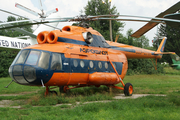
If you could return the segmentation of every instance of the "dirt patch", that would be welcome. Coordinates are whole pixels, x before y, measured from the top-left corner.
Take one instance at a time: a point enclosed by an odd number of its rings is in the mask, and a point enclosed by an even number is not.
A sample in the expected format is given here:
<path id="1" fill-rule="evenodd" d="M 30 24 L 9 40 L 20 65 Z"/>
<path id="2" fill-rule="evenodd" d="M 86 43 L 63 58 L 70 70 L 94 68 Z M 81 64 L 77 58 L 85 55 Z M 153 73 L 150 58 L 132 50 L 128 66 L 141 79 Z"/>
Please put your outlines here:
<path id="1" fill-rule="evenodd" d="M 17 108 L 21 108 L 21 106 L 10 106 L 14 103 L 18 101 L 16 100 L 17 101 L 7 100 L 3 100 L 1 101 L 0 102 L 0 107 L 4 107 Z"/>
<path id="2" fill-rule="evenodd" d="M 134 94 L 131 96 L 126 96 L 123 94 L 118 94 L 114 97 L 112 98 L 117 99 L 135 99 L 140 97 L 151 96 L 149 95 L 156 96 L 165 96 L 167 95 L 155 94 Z M 11 101 L 13 100 L 1 100 L 0 103 L 0 107 L 4 107 L 17 108 L 21 108 L 21 106 L 12 106 L 14 102 L 15 103 L 19 101 L 20 100 Z M 101 101 L 95 101 L 85 102 L 81 104 L 98 103 L 100 102 L 103 103 L 111 102 L 114 100 L 105 100 Z M 71 106 L 74 104 L 57 104 L 53 106 L 56 107 L 64 105 L 68 105 Z M 26 94 L 28 93 L 22 93 L 24 94 L 20 93 L 22 94 L 13 94 L 10 96 L 14 96 Z M 80 105 L 81 103 L 80 102 L 76 102 L 76 105 Z M 42 106 L 35 106 L 38 107 L 44 107 Z M 8 94 L 9 96 L 11 95 L 9 94 Z M 4 96 L 6 96 L 5 94 Z"/>
<path id="3" fill-rule="evenodd" d="M 33 93 L 37 93 L 39 91 L 36 91 L 32 92 L 23 92 L 15 94 L 0 94 L 0 96 L 17 96 L 29 94 Z"/>
<path id="4" fill-rule="evenodd" d="M 126 99 L 130 98 L 131 99 L 135 99 L 140 97 L 151 96 L 151 95 L 154 96 L 165 96 L 167 95 L 155 94 L 134 94 L 131 96 L 126 96 L 123 94 L 118 94 L 114 97 L 112 98 L 117 99 Z"/>

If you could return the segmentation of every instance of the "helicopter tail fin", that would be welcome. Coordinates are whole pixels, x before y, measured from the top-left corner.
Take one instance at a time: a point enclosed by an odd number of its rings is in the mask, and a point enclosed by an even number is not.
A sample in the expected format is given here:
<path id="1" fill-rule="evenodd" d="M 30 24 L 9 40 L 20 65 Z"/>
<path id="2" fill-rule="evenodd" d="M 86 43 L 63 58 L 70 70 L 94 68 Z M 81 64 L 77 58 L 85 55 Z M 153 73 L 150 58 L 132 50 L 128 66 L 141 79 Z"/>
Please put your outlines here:
<path id="1" fill-rule="evenodd" d="M 164 52 L 164 48 L 166 43 L 167 37 L 164 37 L 162 41 L 161 42 L 161 43 L 158 48 L 156 52 L 153 54 L 161 55 L 162 58 L 162 54 L 175 54 L 175 52 Z"/>
<path id="2" fill-rule="evenodd" d="M 162 41 L 161 40 L 161 44 L 160 44 L 158 49 L 157 52 L 163 52 L 164 50 L 165 45 L 166 43 L 167 37 L 164 37 Z"/>

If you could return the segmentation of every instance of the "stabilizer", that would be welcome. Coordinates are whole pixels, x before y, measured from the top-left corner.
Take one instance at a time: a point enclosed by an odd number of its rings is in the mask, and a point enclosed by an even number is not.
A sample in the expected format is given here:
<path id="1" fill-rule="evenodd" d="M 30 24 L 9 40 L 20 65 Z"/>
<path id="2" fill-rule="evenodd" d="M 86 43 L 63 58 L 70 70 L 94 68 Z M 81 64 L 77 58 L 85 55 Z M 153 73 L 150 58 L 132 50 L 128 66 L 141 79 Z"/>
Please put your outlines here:
<path id="1" fill-rule="evenodd" d="M 173 52 L 164 52 L 164 48 L 166 43 L 167 37 L 164 37 L 159 46 L 157 50 L 154 54 L 158 54 L 156 55 L 162 54 L 160 55 L 165 54 L 176 54 Z"/>

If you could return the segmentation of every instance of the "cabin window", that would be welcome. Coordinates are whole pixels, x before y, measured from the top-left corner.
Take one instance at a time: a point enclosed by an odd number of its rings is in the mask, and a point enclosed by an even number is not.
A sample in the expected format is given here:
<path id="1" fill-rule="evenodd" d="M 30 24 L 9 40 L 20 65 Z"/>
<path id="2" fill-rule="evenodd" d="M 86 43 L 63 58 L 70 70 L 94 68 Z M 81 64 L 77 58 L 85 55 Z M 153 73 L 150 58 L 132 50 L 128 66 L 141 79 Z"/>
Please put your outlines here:
<path id="1" fill-rule="evenodd" d="M 52 54 L 51 68 L 53 70 L 62 70 L 62 63 L 61 54 L 55 53 Z"/>
<path id="2" fill-rule="evenodd" d="M 83 60 L 80 61 L 80 65 L 83 69 L 84 68 L 84 64 L 85 65 Z"/>
<path id="3" fill-rule="evenodd" d="M 76 60 L 73 61 L 74 67 L 77 67 L 78 65 L 78 61 Z"/>
<path id="4" fill-rule="evenodd" d="M 98 65 L 98 66 L 101 70 L 102 67 L 102 64 L 103 63 L 99 62 Z"/>
<path id="5" fill-rule="evenodd" d="M 105 68 L 108 69 L 108 64 L 109 63 L 105 62 Z"/>
<path id="6" fill-rule="evenodd" d="M 42 52 L 39 60 L 38 67 L 45 68 L 43 69 L 48 69 L 49 65 L 50 54 L 46 52 Z"/>
<path id="7" fill-rule="evenodd" d="M 27 56 L 29 52 L 29 50 L 25 50 L 21 52 L 19 57 L 17 61 L 16 60 L 16 64 L 23 64 L 24 63 Z"/>
<path id="8" fill-rule="evenodd" d="M 36 65 L 38 61 L 38 59 L 40 55 L 40 51 L 34 51 L 32 50 L 29 55 L 27 59 L 26 64 L 32 65 Z"/>
<path id="9" fill-rule="evenodd" d="M 89 64 L 90 68 L 93 68 L 94 65 L 92 60 L 91 62 L 90 60 Z"/>

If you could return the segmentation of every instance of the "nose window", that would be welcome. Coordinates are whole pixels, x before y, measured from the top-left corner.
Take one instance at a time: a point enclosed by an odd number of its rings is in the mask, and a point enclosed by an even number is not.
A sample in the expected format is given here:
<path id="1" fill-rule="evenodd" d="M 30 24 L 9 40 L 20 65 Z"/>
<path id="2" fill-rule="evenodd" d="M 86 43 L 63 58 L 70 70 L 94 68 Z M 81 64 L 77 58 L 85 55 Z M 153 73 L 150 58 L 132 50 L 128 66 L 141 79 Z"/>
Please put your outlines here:
<path id="1" fill-rule="evenodd" d="M 29 52 L 29 50 L 25 50 L 21 52 L 19 57 L 17 61 L 16 60 L 16 64 L 23 64 Z"/>
<path id="2" fill-rule="evenodd" d="M 26 64 L 32 65 L 36 65 L 40 54 L 40 51 L 31 51 L 27 59 Z"/>

